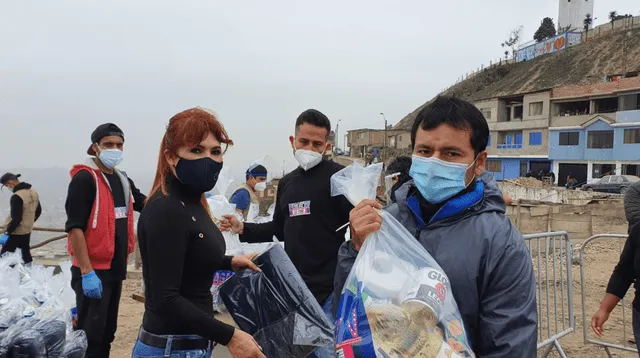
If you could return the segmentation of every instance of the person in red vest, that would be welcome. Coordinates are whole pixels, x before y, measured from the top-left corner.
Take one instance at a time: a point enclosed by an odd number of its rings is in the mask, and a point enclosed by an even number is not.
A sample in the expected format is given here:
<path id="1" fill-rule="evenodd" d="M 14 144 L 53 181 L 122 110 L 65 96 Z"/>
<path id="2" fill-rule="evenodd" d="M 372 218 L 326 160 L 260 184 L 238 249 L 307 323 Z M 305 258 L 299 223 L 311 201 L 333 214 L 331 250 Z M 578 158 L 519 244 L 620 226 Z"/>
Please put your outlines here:
<path id="1" fill-rule="evenodd" d="M 91 136 L 91 144 L 87 151 L 89 157 L 85 163 L 74 165 L 70 171 L 71 179 L 65 206 L 67 217 L 65 229 L 68 234 L 68 250 L 73 259 L 71 285 L 76 294 L 77 328 L 85 331 L 88 339 L 88 349 L 85 357 L 109 357 L 111 345 L 115 337 L 119 305 L 122 289 L 122 283 L 127 273 L 127 257 L 134 249 L 135 240 L 133 211 L 142 211 L 146 197 L 135 186 L 132 180 L 127 177 L 126 173 L 115 168 L 123 160 L 124 134 L 119 127 L 110 122 L 97 127 Z"/>

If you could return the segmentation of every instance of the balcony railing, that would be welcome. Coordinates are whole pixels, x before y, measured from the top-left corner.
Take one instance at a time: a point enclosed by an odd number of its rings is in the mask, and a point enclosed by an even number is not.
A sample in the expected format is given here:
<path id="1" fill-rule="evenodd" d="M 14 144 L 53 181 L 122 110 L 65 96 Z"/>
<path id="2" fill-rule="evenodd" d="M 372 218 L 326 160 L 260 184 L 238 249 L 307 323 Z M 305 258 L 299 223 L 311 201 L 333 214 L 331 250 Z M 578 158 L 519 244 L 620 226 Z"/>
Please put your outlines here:
<path id="1" fill-rule="evenodd" d="M 522 144 L 498 144 L 497 147 L 497 149 L 522 149 Z"/>

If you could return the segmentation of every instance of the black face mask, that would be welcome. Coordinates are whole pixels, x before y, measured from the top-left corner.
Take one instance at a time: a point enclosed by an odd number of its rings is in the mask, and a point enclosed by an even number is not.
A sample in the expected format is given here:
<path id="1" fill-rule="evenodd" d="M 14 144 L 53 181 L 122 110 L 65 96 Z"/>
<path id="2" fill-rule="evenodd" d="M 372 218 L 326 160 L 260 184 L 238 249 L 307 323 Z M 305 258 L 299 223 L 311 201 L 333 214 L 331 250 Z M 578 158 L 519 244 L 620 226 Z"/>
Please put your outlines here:
<path id="1" fill-rule="evenodd" d="M 219 174 L 223 167 L 223 163 L 220 163 L 208 157 L 199 159 L 191 160 L 180 158 L 175 168 L 178 179 L 185 185 L 189 187 L 195 192 L 204 193 L 212 190 L 218 180 Z"/>

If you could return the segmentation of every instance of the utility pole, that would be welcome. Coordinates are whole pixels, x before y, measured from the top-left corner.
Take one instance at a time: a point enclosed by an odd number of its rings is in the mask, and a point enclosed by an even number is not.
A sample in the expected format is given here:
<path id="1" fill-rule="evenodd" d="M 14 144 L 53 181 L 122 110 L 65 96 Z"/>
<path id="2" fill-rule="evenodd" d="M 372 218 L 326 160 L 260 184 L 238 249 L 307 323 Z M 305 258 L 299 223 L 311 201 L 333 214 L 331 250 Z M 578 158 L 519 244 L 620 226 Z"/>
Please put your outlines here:
<path id="1" fill-rule="evenodd" d="M 341 119 L 340 118 L 337 122 L 335 134 L 334 153 L 336 149 L 339 149 L 339 125 L 341 121 Z"/>
<path id="2" fill-rule="evenodd" d="M 381 111 L 380 115 L 381 114 L 384 120 L 384 161 L 388 160 L 387 159 L 387 121 L 385 115 Z"/>

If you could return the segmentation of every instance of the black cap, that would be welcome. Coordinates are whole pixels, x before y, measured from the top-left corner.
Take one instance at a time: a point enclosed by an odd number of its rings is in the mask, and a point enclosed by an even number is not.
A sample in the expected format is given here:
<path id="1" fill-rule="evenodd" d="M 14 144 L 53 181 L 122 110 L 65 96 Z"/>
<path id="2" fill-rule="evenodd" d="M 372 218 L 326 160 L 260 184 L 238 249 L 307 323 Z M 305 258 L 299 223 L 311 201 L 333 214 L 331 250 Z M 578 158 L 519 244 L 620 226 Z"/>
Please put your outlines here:
<path id="1" fill-rule="evenodd" d="M 112 123 L 106 123 L 101 125 L 100 125 L 92 132 L 91 137 L 91 144 L 87 150 L 87 154 L 92 155 L 96 154 L 92 147 L 93 147 L 93 144 L 97 143 L 103 138 L 109 136 L 120 136 L 124 141 L 124 134 L 122 130 L 116 125 Z"/>
<path id="2" fill-rule="evenodd" d="M 11 180 L 16 180 L 22 175 L 20 174 L 6 173 L 0 177 L 0 183 L 2 186 L 6 185 L 7 182 Z"/>
<path id="3" fill-rule="evenodd" d="M 256 177 L 266 177 L 267 175 L 267 169 L 263 166 L 259 164 L 255 165 L 255 164 L 248 169 L 246 173 L 247 177 L 251 176 Z"/>

